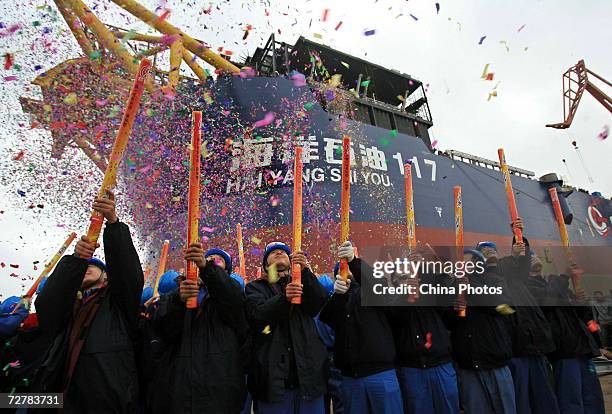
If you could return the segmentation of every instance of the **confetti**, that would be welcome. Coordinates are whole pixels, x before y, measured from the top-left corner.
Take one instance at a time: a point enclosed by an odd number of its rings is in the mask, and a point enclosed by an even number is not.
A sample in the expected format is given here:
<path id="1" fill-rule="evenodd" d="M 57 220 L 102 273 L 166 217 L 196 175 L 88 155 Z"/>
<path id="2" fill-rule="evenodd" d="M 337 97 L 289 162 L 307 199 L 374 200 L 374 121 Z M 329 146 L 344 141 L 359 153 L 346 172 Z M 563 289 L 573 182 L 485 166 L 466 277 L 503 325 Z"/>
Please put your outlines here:
<path id="1" fill-rule="evenodd" d="M 608 138 L 610 129 L 608 125 L 604 125 L 602 131 L 598 134 L 598 138 L 601 140 L 604 140 Z"/>
<path id="2" fill-rule="evenodd" d="M 14 81 L 18 79 L 17 76 L 13 75 L 9 76 L 5 76 L 4 79 L 6 81 Z"/>
<path id="3" fill-rule="evenodd" d="M 15 161 L 19 161 L 24 157 L 25 153 L 22 149 L 13 159 Z"/>
<path id="4" fill-rule="evenodd" d="M 5 60 L 4 67 L 5 70 L 9 70 L 13 65 L 13 55 L 9 53 L 6 53 L 4 56 Z"/>
<path id="5" fill-rule="evenodd" d="M 157 20 L 158 22 L 162 22 L 166 20 L 169 16 L 171 12 L 171 10 L 166 8 L 160 16 L 158 16 Z"/>
<path id="6" fill-rule="evenodd" d="M 524 24 L 518 28 L 517 32 L 519 32 L 527 25 L 525 24 Z"/>
<path id="7" fill-rule="evenodd" d="M 324 9 L 321 20 L 324 22 L 326 22 L 328 17 L 329 13 L 330 10 L 328 9 Z"/>
<path id="8" fill-rule="evenodd" d="M 426 342 L 424 345 L 424 346 L 428 351 L 432 346 L 432 334 L 431 332 L 427 332 L 426 335 Z"/>
<path id="9" fill-rule="evenodd" d="M 390 131 L 389 134 L 391 137 L 396 138 L 398 135 L 398 133 L 397 129 L 394 129 Z"/>
<path id="10" fill-rule="evenodd" d="M 253 127 L 256 128 L 266 126 L 273 122 L 275 118 L 275 113 L 271 112 L 266 113 L 266 114 L 263 119 L 256 121 Z"/>
<path id="11" fill-rule="evenodd" d="M 339 21 L 337 25 L 336 25 L 334 30 L 336 31 L 339 30 L 339 29 L 343 23 L 342 21 Z"/>
<path id="12" fill-rule="evenodd" d="M 482 45 L 487 36 L 485 35 L 486 36 L 482 36 L 479 41 L 478 44 L 481 45 Z"/>
<path id="13" fill-rule="evenodd" d="M 365 36 L 371 36 L 375 34 L 376 32 L 376 30 L 375 29 L 371 29 L 369 30 L 365 30 L 364 33 Z"/>
<path id="14" fill-rule="evenodd" d="M 484 68 L 481 76 L 481 79 L 486 79 L 486 78 L 490 64 L 487 63 Z"/>
<path id="15" fill-rule="evenodd" d="M 416 21 L 418 21 L 418 18 L 412 14 L 409 15 Z"/>
<path id="16" fill-rule="evenodd" d="M 440 10 L 440 5 L 439 3 L 435 3 L 436 13 L 439 14 Z"/>

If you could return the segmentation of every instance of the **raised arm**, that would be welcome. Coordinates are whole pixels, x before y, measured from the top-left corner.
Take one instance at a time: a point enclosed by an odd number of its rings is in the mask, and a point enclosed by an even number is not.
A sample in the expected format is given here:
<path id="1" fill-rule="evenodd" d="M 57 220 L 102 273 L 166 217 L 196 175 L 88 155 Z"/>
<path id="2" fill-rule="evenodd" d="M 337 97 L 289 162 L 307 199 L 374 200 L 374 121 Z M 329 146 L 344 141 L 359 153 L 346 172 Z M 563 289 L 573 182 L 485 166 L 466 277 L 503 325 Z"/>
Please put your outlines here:
<path id="1" fill-rule="evenodd" d="M 132 241 L 129 228 L 126 224 L 117 221 L 113 223 L 107 223 L 104 233 L 104 247 L 107 269 L 108 284 L 112 302 L 122 307 L 126 314 L 128 320 L 136 326 L 139 309 L 141 295 L 144 282 L 144 277 L 138 255 Z"/>
<path id="2" fill-rule="evenodd" d="M 69 255 L 62 258 L 46 282 L 45 287 L 36 298 L 35 303 L 39 325 L 42 332 L 52 339 L 66 327 L 70 319 L 77 293 L 81 286 L 88 265 L 87 260 L 75 256 Z"/>
<path id="3" fill-rule="evenodd" d="M 212 261 L 206 261 L 205 266 L 199 268 L 199 275 L 203 282 L 203 285 L 207 287 L 211 300 L 218 306 L 221 316 L 225 322 L 233 326 L 236 326 L 244 321 L 245 299 L 240 284 L 229 276 L 222 268 L 218 266 Z"/>

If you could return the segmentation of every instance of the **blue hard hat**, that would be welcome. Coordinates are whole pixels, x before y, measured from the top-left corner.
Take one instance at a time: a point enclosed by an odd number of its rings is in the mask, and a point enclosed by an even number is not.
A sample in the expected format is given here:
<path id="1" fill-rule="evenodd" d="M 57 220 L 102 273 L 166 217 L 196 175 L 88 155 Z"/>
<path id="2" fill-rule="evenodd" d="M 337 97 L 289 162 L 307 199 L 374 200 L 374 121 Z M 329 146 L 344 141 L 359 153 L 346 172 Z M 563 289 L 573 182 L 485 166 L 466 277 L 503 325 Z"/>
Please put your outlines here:
<path id="1" fill-rule="evenodd" d="M 13 310 L 17 303 L 21 302 L 21 298 L 16 296 L 11 296 L 7 298 L 0 304 L 0 314 L 7 314 L 11 312 Z"/>
<path id="2" fill-rule="evenodd" d="M 482 250 L 482 248 L 487 247 L 497 250 L 497 247 L 495 243 L 490 241 L 482 241 L 484 242 L 479 242 L 476 247 L 477 250 Z"/>
<path id="3" fill-rule="evenodd" d="M 97 267 L 101 269 L 102 271 L 106 271 L 106 266 L 104 262 L 97 258 L 93 257 L 87 260 L 89 264 Z"/>
<path id="4" fill-rule="evenodd" d="M 486 260 L 484 256 L 480 251 L 473 249 L 464 249 L 464 254 L 471 254 L 475 259 L 476 257 L 477 262 L 479 261 L 483 263 L 486 263 Z"/>
<path id="5" fill-rule="evenodd" d="M 154 291 L 152 287 L 148 286 L 149 287 L 144 288 L 141 296 L 141 305 L 144 305 L 153 295 Z"/>
<path id="6" fill-rule="evenodd" d="M 224 258 L 225 264 L 225 268 L 228 273 L 231 273 L 233 269 L 232 266 L 232 260 L 230 254 L 225 251 L 221 249 L 217 248 L 213 248 L 208 250 L 205 254 L 205 258 L 210 256 L 211 255 L 215 254 L 219 255 Z"/>
<path id="7" fill-rule="evenodd" d="M 158 283 L 158 290 L 159 294 L 165 294 L 179 287 L 179 285 L 176 279 L 178 278 L 179 274 L 176 270 L 167 270 L 161 277 Z"/>
<path id="8" fill-rule="evenodd" d="M 274 243 L 269 243 L 266 247 L 262 261 L 262 267 L 267 270 L 267 259 L 270 254 L 275 250 L 282 250 L 286 252 L 289 257 L 291 255 L 291 251 L 290 247 L 286 244 L 281 242 L 272 242 Z"/>
<path id="9" fill-rule="evenodd" d="M 332 280 L 327 274 L 323 274 L 318 277 L 318 280 L 321 285 L 325 288 L 329 296 L 333 293 L 334 286 L 334 282 Z"/>
<path id="10" fill-rule="evenodd" d="M 246 285 L 244 280 L 240 275 L 236 273 L 232 273 L 231 275 L 230 273 L 230 277 L 238 282 L 241 286 L 244 291 Z"/>

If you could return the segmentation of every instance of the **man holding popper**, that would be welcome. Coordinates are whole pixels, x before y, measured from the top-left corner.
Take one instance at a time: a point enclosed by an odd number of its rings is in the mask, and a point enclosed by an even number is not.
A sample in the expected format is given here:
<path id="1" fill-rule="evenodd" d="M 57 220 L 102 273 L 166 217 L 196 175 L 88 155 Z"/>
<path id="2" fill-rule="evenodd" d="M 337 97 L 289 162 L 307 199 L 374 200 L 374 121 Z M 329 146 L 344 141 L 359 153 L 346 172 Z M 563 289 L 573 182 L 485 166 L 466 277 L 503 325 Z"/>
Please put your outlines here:
<path id="1" fill-rule="evenodd" d="M 185 259 L 198 267 L 198 279 L 194 281 L 187 279 L 181 281 L 179 290 L 162 297 L 153 318 L 157 332 L 176 350 L 171 363 L 170 396 L 170 411 L 174 413 L 239 413 L 243 407 L 245 396 L 244 370 L 241 357 L 248 332 L 242 289 L 238 282 L 230 277 L 231 261 L 230 255 L 219 249 L 213 249 L 206 252 L 199 243 L 192 243 L 185 253 Z M 198 304 L 195 309 L 186 308 L 185 303 L 194 298 Z"/>
<path id="2" fill-rule="evenodd" d="M 298 251 L 293 253 L 287 244 L 275 242 L 266 247 L 262 261 L 262 267 L 265 277 L 254 281 L 246 285 L 247 308 L 253 342 L 252 355 L 248 378 L 249 390 L 253 394 L 255 413 L 278 413 L 321 414 L 325 412 L 323 398 L 326 389 L 327 351 L 318 334 L 313 318 L 317 315 L 327 299 L 327 293 L 311 270 L 304 253 Z M 290 280 L 292 263 L 301 266 L 301 283 Z M 291 305 L 291 299 L 301 296 L 301 305 Z"/>
<path id="3" fill-rule="evenodd" d="M 369 289 L 373 280 L 371 268 L 355 256 L 352 244 L 348 240 L 338 248 L 338 259 L 348 262 L 349 278 L 345 279 L 339 274 L 340 264 L 336 264 L 335 275 L 334 294 L 321 312 L 320 319 L 334 330 L 336 339 L 334 344 L 335 366 L 342 372 L 341 394 L 345 412 L 349 413 L 394 414 L 403 412 L 401 391 L 395 369 L 396 350 L 388 310 L 380 307 L 362 306 L 362 289 Z"/>
<path id="4" fill-rule="evenodd" d="M 461 405 L 466 414 L 496 413 L 507 414 L 517 414 L 512 376 L 508 365 L 512 355 L 512 343 L 508 318 L 504 313 L 499 311 L 499 305 L 507 304 L 507 298 L 503 294 L 499 296 L 487 295 L 466 295 L 467 309 L 464 317 L 456 315 L 451 324 L 451 332 L 452 354 L 458 368 L 457 372 Z M 501 286 L 503 293 L 506 288 L 503 278 L 488 269 L 483 274 L 475 272 L 467 274 L 470 286 Z M 463 262 L 485 263 L 485 257 L 478 251 L 465 248 Z"/>
<path id="5" fill-rule="evenodd" d="M 512 246 L 512 255 L 497 260 L 497 249 L 488 249 L 487 267 L 497 268 L 496 272 L 506 280 L 510 305 L 517 311 L 509 317 L 512 326 L 513 356 L 510 365 L 513 375 L 518 413 L 557 413 L 559 409 L 551 383 L 551 372 L 545 356 L 555 349 L 551 330 L 548 322 L 534 295 L 534 290 L 529 286 L 530 256 L 529 242 L 525 237 L 520 241 L 514 236 Z M 519 217 L 513 226 L 523 231 L 522 221 Z"/>
<path id="6" fill-rule="evenodd" d="M 77 243 L 74 255 L 63 257 L 35 301 L 41 331 L 53 344 L 34 381 L 36 385 L 33 391 L 64 392 L 64 412 L 113 412 L 130 413 L 136 410 L 138 388 L 133 341 L 135 337 L 139 306 L 143 284 L 143 275 L 139 259 L 133 244 L 128 226 L 118 220 L 115 210 L 115 198 L 112 192 L 106 190 L 107 198 L 96 198 L 92 208 L 107 220 L 103 236 L 106 264 L 96 258 L 84 259 L 92 256 L 99 244 L 90 242 L 85 235 Z"/>

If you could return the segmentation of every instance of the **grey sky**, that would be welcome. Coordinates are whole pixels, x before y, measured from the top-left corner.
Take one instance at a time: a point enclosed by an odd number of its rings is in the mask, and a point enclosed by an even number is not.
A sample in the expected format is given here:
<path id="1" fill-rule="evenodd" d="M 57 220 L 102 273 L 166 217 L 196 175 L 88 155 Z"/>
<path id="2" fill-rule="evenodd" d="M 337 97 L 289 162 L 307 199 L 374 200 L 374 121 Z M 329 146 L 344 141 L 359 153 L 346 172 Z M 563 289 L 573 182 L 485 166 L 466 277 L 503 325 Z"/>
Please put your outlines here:
<path id="1" fill-rule="evenodd" d="M 410 74 L 430 86 L 427 93 L 434 123 L 431 133 L 441 149 L 455 149 L 495 160 L 497 147 L 505 147 L 508 163 L 543 174 L 547 172 L 568 173 L 561 160 L 566 159 L 575 186 L 612 195 L 611 169 L 612 138 L 602 142 L 597 136 L 605 124 L 611 125 L 611 115 L 589 95 L 584 96 L 572 127 L 563 131 L 543 127 L 547 123 L 562 121 L 561 74 L 583 57 L 589 69 L 612 80 L 612 27 L 609 23 L 612 13 L 612 2 L 604 0 L 582 2 L 559 0 L 537 1 L 440 1 L 440 14 L 436 14 L 435 1 L 383 1 L 311 1 L 299 2 L 275 1 L 213 1 L 211 14 L 203 13 L 210 2 L 167 1 L 172 11 L 169 20 L 193 36 L 208 42 L 215 48 L 221 46 L 239 56 L 250 54 L 275 31 L 279 39 L 291 43 L 301 35 L 384 66 Z M 1 21 L 6 25 L 17 23 L 24 25 L 23 34 L 0 39 L 0 53 L 15 52 L 16 62 L 22 64 L 21 72 L 0 70 L 3 76 L 18 75 L 18 81 L 6 82 L 0 77 L 0 113 L 3 125 L 0 137 L 0 170 L 7 170 L 17 149 L 27 145 L 32 136 L 45 137 L 46 133 L 18 127 L 28 119 L 21 114 L 17 99 L 20 95 L 37 96 L 37 88 L 27 84 L 36 76 L 32 66 L 39 64 L 46 70 L 80 52 L 69 32 L 59 33 L 66 24 L 61 20 L 51 24 L 48 19 L 42 22 L 55 30 L 49 35 L 56 52 L 45 52 L 39 40 L 42 27 L 33 27 L 32 22 L 38 19 L 43 1 L 2 1 L 0 7 Z M 47 205 L 41 214 L 28 209 L 16 193 L 14 184 L 0 186 L 0 211 L 0 261 L 7 264 L 0 271 L 0 294 L 18 293 L 22 282 L 8 275 L 12 272 L 35 275 L 72 229 L 83 233 L 87 223 L 82 219 L 67 228 L 56 227 L 65 218 L 61 205 Z M 104 21 L 143 32 L 147 30 L 144 24 L 124 15 L 109 0 L 87 1 L 89 7 L 99 4 L 95 11 Z M 576 140 L 594 178 L 594 184 L 590 184 L 571 143 Z M 481 81 L 480 76 L 486 63 L 494 74 L 494 81 Z M 65 159 L 48 168 L 59 172 L 70 160 Z M 254 27 L 245 43 L 241 38 L 248 23 Z M 487 102 L 487 96 L 498 81 L 497 96 Z M 321 22 L 320 18 L 325 8 L 330 9 L 327 22 Z M 363 37 L 364 29 L 376 29 L 375 36 Z M 48 154 L 48 148 L 38 148 L 37 158 Z M 152 10 L 160 1 L 142 1 Z M 32 271 L 32 261 L 41 261 L 38 271 Z M 9 263 L 20 264 L 19 270 L 10 268 Z M 87 162 L 82 156 L 74 155 L 78 162 Z M 333 29 L 339 21 L 343 22 L 338 32 Z M 482 45 L 477 45 L 481 36 L 487 36 Z M 52 185 L 49 191 L 62 191 Z"/>

